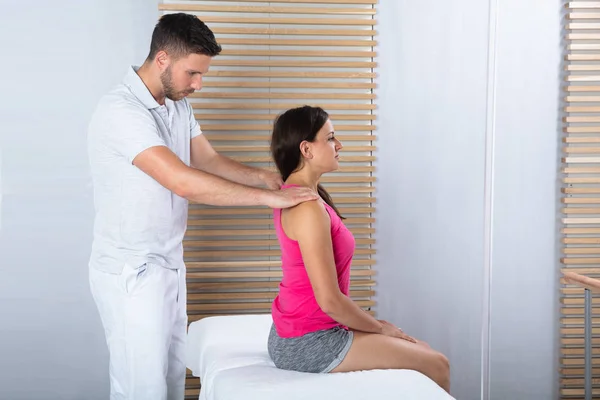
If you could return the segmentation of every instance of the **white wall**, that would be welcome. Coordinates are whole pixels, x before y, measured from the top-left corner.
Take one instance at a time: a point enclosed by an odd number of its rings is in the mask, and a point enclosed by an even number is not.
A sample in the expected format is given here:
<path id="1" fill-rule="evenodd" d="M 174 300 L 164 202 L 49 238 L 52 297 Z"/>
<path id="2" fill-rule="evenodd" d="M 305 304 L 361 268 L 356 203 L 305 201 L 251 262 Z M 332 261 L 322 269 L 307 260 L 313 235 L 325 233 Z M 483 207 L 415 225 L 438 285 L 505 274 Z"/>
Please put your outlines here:
<path id="1" fill-rule="evenodd" d="M 396 323 L 408 333 L 423 339 L 446 354 L 452 363 L 452 392 L 460 399 L 475 399 L 479 392 L 481 347 L 480 330 L 482 318 L 483 241 L 484 183 L 486 110 L 488 3 L 480 0 L 399 2 L 383 0 L 380 6 L 379 89 L 377 187 L 377 254 L 378 308 L 381 317 Z"/>
<path id="2" fill-rule="evenodd" d="M 480 399 L 482 387 L 489 387 L 491 399 L 549 399 L 557 396 L 557 254 L 556 245 L 558 146 L 559 136 L 560 2 L 507 0 L 499 1 L 459 0 L 448 2 L 424 0 L 418 2 L 382 0 L 379 7 L 380 74 L 379 85 L 377 227 L 378 313 L 450 356 L 452 392 L 459 399 Z M 488 326 L 490 342 L 481 334 L 484 326 Z M 489 355 L 489 374 L 482 367 Z M 490 282 L 489 308 L 485 282 Z M 486 263 L 487 248 L 491 249 L 490 263 Z"/>
<path id="3" fill-rule="evenodd" d="M 3 6 L 0 15 L 0 35 L 4 57 L 2 65 L 1 134 L 1 185 L 0 267 L 3 272 L 0 282 L 0 312 L 2 319 L 0 331 L 0 399 L 108 399 L 107 353 L 100 321 L 89 291 L 87 265 L 91 243 L 93 209 L 86 146 L 86 128 L 91 113 L 99 97 L 122 78 L 129 63 L 141 63 L 147 53 L 153 26 L 158 16 L 157 1 L 137 0 L 62 0 L 59 4 L 42 1 L 13 1 Z"/>
<path id="4" fill-rule="evenodd" d="M 561 1 L 538 0 L 534 1 L 503 0 L 498 2 L 496 111 L 492 278 L 491 302 L 490 383 L 491 399 L 552 399 L 558 397 L 559 288 L 559 206 L 560 134 L 561 34 L 561 14 L 564 10 Z"/>

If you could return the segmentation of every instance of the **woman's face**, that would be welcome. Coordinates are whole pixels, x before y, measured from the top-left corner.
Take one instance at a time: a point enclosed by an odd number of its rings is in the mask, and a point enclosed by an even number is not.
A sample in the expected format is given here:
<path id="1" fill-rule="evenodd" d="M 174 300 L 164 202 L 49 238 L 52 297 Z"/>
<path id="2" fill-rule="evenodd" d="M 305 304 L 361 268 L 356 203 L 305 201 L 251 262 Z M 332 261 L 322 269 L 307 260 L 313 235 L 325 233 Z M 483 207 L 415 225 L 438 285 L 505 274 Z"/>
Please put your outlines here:
<path id="1" fill-rule="evenodd" d="M 334 171 L 339 168 L 339 150 L 343 147 L 341 143 L 334 135 L 334 128 L 332 122 L 328 119 L 324 125 L 317 134 L 313 142 L 306 142 L 309 157 L 307 157 L 307 162 L 311 163 L 311 168 L 319 171 L 317 172 L 324 173 Z"/>

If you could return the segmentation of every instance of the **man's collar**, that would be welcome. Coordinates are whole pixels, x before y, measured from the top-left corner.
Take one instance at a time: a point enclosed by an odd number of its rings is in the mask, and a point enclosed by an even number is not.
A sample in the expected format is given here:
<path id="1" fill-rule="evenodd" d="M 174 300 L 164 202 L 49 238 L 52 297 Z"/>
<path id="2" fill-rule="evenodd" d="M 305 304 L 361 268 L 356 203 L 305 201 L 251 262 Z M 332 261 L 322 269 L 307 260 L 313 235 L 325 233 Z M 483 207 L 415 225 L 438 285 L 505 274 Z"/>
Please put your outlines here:
<path id="1" fill-rule="evenodd" d="M 135 66 L 130 66 L 124 79 L 123 82 L 140 101 L 146 108 L 151 109 L 156 108 L 161 106 L 158 103 L 154 98 L 151 93 L 137 73 L 139 67 Z"/>

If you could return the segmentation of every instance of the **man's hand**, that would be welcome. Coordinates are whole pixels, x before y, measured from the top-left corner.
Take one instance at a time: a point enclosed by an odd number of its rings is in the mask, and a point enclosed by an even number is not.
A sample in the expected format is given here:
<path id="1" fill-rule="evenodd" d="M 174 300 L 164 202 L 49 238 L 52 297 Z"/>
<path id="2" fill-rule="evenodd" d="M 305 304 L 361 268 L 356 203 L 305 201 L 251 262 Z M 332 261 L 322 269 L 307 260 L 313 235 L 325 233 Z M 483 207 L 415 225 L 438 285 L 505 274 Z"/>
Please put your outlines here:
<path id="1" fill-rule="evenodd" d="M 279 190 L 283 184 L 283 181 L 279 173 L 274 172 L 266 170 L 263 170 L 259 176 L 261 181 L 270 189 L 275 190 Z"/>
<path id="2" fill-rule="evenodd" d="M 275 190 L 270 193 L 271 195 L 266 204 L 268 207 L 281 209 L 293 207 L 303 202 L 315 200 L 319 198 L 319 195 L 310 188 L 302 187 L 292 187 L 279 190 Z"/>

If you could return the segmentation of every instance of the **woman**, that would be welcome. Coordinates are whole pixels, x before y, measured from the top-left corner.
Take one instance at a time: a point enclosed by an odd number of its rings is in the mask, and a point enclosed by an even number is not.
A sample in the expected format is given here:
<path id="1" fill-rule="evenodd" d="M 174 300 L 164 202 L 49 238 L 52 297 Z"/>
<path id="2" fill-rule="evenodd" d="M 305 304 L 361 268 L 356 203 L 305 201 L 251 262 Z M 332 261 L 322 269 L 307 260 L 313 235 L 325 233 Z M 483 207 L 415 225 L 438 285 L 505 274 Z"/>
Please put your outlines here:
<path id="1" fill-rule="evenodd" d="M 273 324 L 268 341 L 269 354 L 278 368 L 305 372 L 324 373 L 379 369 L 413 369 L 425 374 L 449 392 L 449 364 L 447 358 L 424 343 L 414 339 L 390 323 L 373 318 L 349 298 L 350 268 L 355 246 L 354 236 L 345 226 L 339 213 L 328 194 L 319 184 L 320 177 L 325 173 L 336 170 L 339 166 L 338 153 L 342 146 L 335 136 L 333 126 L 326 112 L 322 108 L 305 106 L 286 111 L 275 120 L 270 151 L 285 183 L 283 187 L 300 186 L 311 188 L 319 193 L 321 200 L 305 202 L 289 209 L 274 209 L 274 224 L 282 252 L 283 276 L 279 293 L 272 305 Z"/>

